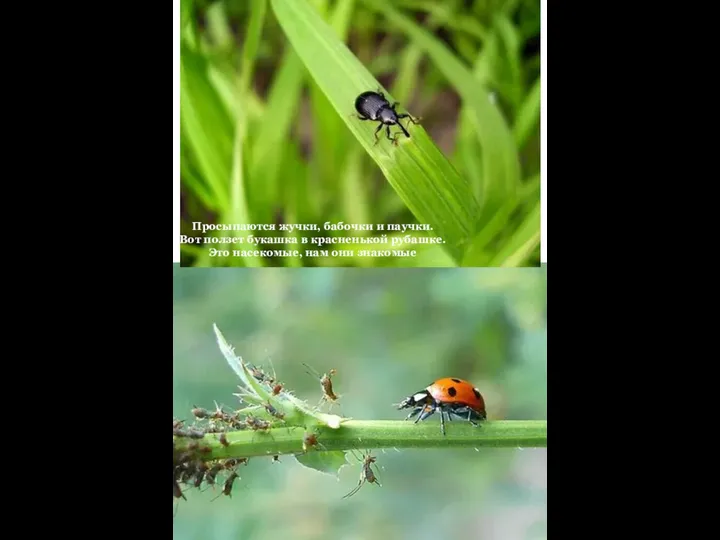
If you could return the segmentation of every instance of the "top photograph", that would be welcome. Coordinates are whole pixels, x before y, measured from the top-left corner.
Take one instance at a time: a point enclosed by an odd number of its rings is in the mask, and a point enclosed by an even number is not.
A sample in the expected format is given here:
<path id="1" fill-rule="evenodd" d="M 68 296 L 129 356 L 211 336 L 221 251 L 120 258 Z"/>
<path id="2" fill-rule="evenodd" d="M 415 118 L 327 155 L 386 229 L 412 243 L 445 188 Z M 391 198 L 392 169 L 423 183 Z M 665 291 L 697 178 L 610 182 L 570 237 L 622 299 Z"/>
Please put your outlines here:
<path id="1" fill-rule="evenodd" d="M 180 267 L 540 267 L 541 239 L 541 12 L 539 0 L 180 0 Z"/>

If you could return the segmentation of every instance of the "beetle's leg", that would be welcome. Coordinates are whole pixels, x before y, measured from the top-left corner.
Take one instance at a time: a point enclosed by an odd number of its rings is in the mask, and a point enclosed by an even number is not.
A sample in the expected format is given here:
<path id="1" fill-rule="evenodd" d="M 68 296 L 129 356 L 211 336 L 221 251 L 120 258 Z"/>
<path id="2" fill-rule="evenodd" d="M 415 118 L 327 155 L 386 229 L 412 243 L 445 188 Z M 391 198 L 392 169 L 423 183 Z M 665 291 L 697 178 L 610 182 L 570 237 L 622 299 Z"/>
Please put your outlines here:
<path id="1" fill-rule="evenodd" d="M 390 125 L 386 125 L 386 133 L 387 139 L 391 141 L 394 145 L 397 145 L 397 140 L 391 136 L 390 129 Z"/>
<path id="2" fill-rule="evenodd" d="M 390 106 L 392 110 L 395 110 L 396 108 L 399 104 L 399 102 L 395 102 Z"/>
<path id="3" fill-rule="evenodd" d="M 446 434 L 445 427 L 445 423 L 444 418 L 445 414 L 443 409 L 441 406 L 440 410 L 441 414 L 440 418 L 441 422 L 441 431 L 444 436 Z M 448 417 L 449 419 L 449 414 Z"/>
<path id="4" fill-rule="evenodd" d="M 398 121 L 397 124 L 400 128 L 405 136 L 410 139 L 410 135 L 404 126 Z"/>
<path id="5" fill-rule="evenodd" d="M 380 96 L 384 99 L 385 97 L 381 87 L 377 87 L 376 92 Z"/>
<path id="6" fill-rule="evenodd" d="M 375 137 L 376 141 L 375 141 L 374 145 L 377 145 L 379 141 L 379 137 L 378 134 L 382 128 L 383 126 L 383 125 L 381 122 L 375 132 Z"/>
<path id="7" fill-rule="evenodd" d="M 365 121 L 370 119 L 368 117 L 353 113 L 350 115 L 353 116 L 359 119 L 360 120 Z"/>
<path id="8" fill-rule="evenodd" d="M 397 115 L 398 119 L 406 118 L 411 122 L 414 124 L 419 124 L 421 119 L 422 118 L 415 118 L 409 114 L 404 113 L 402 114 Z"/>

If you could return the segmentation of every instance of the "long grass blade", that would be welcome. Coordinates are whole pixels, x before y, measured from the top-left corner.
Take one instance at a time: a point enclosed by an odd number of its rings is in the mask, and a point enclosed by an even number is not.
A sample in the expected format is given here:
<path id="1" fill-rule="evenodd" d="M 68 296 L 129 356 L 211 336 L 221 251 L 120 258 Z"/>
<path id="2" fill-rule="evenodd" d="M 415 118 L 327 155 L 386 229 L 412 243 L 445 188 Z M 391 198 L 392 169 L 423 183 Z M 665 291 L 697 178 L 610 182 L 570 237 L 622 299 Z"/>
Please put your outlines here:
<path id="1" fill-rule="evenodd" d="M 342 120 L 380 168 L 385 177 L 418 220 L 427 225 L 444 241 L 444 246 L 454 258 L 459 259 L 473 233 L 479 209 L 468 184 L 432 141 L 421 125 L 409 125 L 410 139 L 400 136 L 396 147 L 383 137 L 375 144 L 375 123 L 363 122 L 354 117 L 354 100 L 362 91 L 377 90 L 380 86 L 369 71 L 338 38 L 336 34 L 307 2 L 292 0 L 272 0 L 271 4 L 278 20 L 290 42 L 317 84 Z M 385 92 L 387 99 L 392 100 L 392 96 Z"/>
<path id="2" fill-rule="evenodd" d="M 470 118 L 478 137 L 482 151 L 484 192 L 486 199 L 479 201 L 483 208 L 488 207 L 493 210 L 508 198 L 514 197 L 520 184 L 521 176 L 518 154 L 509 127 L 497 107 L 492 101 L 488 92 L 473 75 L 443 43 L 411 19 L 397 11 L 390 3 L 379 0 L 362 0 L 366 6 L 381 13 L 423 49 L 461 96 L 464 106 L 471 110 Z"/>

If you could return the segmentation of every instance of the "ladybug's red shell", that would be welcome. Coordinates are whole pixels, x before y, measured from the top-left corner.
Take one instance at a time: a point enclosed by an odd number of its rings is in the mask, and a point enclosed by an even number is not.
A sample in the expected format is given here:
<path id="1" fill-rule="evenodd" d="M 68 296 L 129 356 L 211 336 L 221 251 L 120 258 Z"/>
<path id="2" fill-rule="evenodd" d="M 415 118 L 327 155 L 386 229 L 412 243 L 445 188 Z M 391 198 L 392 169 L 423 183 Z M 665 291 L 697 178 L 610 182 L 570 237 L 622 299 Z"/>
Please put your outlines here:
<path id="1" fill-rule="evenodd" d="M 456 378 L 443 378 L 434 382 L 426 388 L 427 392 L 438 402 L 450 405 L 464 405 L 480 413 L 485 413 L 485 405 L 483 397 L 477 389 L 468 381 Z"/>

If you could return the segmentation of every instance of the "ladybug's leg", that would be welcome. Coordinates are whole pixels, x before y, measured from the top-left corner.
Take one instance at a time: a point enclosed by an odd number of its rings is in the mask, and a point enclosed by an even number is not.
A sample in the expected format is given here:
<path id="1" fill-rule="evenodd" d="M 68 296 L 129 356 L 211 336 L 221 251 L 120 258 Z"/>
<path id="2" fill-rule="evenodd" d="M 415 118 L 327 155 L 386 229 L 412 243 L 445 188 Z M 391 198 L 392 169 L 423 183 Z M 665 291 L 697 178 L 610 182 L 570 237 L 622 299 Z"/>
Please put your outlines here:
<path id="1" fill-rule="evenodd" d="M 423 411 L 424 407 L 417 407 L 410 413 L 408 415 L 405 420 L 408 420 L 413 417 L 417 415 L 421 412 Z"/>
<path id="2" fill-rule="evenodd" d="M 461 407 L 454 410 L 453 414 L 458 417 L 469 422 L 476 427 L 479 425 L 475 420 L 481 419 L 481 417 L 477 412 L 472 409 L 468 407 Z"/>
<path id="3" fill-rule="evenodd" d="M 435 413 L 436 409 L 436 405 L 434 404 L 428 404 L 423 407 L 422 412 L 415 421 L 415 423 L 418 423 L 419 421 L 423 421 Z"/>
<path id="4" fill-rule="evenodd" d="M 467 411 L 467 418 L 463 417 L 463 419 L 471 423 L 472 425 L 477 426 L 478 424 L 472 420 L 473 416 L 473 410 L 467 407 L 465 407 L 457 411 L 463 414 Z"/>

